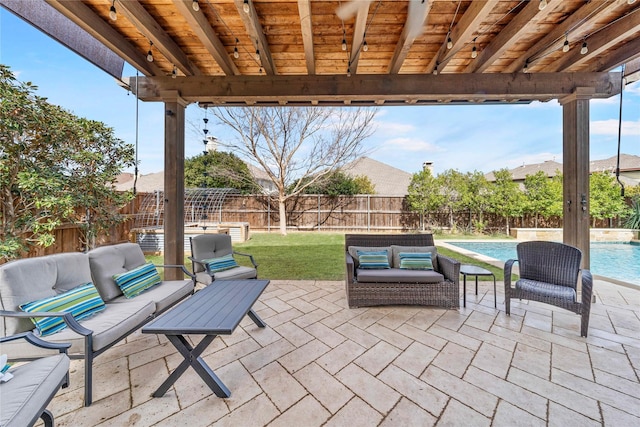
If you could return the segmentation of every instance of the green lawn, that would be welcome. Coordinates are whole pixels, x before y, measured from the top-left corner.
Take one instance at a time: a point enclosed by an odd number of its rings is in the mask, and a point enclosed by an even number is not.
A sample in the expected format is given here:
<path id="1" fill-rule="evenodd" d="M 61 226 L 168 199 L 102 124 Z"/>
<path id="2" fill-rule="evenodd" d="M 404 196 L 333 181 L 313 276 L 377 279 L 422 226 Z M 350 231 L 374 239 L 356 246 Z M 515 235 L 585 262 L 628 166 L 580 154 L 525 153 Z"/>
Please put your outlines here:
<path id="1" fill-rule="evenodd" d="M 259 265 L 258 271 L 259 277 L 277 280 L 344 280 L 345 274 L 344 241 L 344 235 L 338 233 L 303 232 L 299 233 L 289 233 L 286 237 L 276 233 L 252 233 L 250 241 L 240 243 L 234 243 L 234 249 L 239 252 L 252 254 Z M 478 265 L 490 270 L 495 274 L 497 280 L 503 280 L 503 274 L 502 269 L 478 261 L 453 251 L 439 247 L 437 252 L 456 259 L 463 263 Z M 162 256 L 147 256 L 149 260 L 157 264 L 163 264 Z M 235 257 L 241 265 L 250 265 L 249 261 L 243 257 Z M 488 277 L 480 277 L 480 280 L 493 280 Z M 187 268 L 191 268 L 190 261 L 186 260 Z"/>

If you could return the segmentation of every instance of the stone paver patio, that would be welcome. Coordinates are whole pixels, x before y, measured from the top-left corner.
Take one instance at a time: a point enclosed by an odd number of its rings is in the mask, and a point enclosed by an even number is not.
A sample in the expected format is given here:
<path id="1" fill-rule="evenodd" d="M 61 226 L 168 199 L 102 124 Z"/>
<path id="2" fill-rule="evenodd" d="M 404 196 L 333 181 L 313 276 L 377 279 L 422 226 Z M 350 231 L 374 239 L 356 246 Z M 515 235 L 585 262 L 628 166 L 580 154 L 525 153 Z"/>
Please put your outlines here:
<path id="1" fill-rule="evenodd" d="M 84 368 L 81 361 L 72 361 L 70 387 L 60 391 L 50 406 L 58 426 L 291 426 L 516 426 L 634 426 L 640 425 L 640 291 L 597 280 L 588 339 L 579 337 L 579 316 L 547 305 L 512 301 L 512 316 L 504 315 L 504 295 L 498 284 L 498 309 L 493 309 L 493 282 L 480 282 L 479 296 L 468 286 L 467 309 L 447 310 L 430 307 L 409 307 L 347 308 L 343 282 L 293 281 L 273 281 L 254 308 L 269 326 L 261 330 L 247 317 L 233 335 L 216 339 L 203 356 L 233 393 L 229 399 L 218 399 L 190 368 L 161 399 L 150 396 L 182 358 L 164 337 L 136 333 L 95 360 L 94 403 L 88 409 L 82 406 Z"/>

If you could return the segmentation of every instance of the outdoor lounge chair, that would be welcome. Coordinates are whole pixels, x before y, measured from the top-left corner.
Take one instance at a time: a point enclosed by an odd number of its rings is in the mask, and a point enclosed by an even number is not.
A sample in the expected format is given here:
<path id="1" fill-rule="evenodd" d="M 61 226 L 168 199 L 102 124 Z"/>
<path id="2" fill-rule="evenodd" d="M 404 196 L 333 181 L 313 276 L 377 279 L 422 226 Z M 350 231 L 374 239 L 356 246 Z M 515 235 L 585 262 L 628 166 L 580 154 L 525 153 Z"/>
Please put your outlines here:
<path id="1" fill-rule="evenodd" d="M 252 255 L 237 252 L 233 250 L 232 245 L 231 236 L 224 234 L 202 234 L 190 238 L 191 254 L 189 258 L 192 262 L 192 270 L 196 277 L 196 282 L 207 286 L 215 280 L 230 280 L 253 279 L 257 279 L 257 269 L 258 265 Z M 248 257 L 253 267 L 249 267 L 236 265 L 233 259 L 235 255 Z"/>
<path id="2" fill-rule="evenodd" d="M 504 267 L 505 305 L 506 313 L 510 315 L 510 302 L 512 298 L 524 299 L 546 303 L 568 310 L 581 315 L 581 336 L 587 336 L 592 294 L 592 276 L 589 270 L 580 269 L 582 254 L 579 249 L 562 243 L 540 241 L 521 242 L 517 246 L 517 260 L 508 260 Z M 515 282 L 515 287 L 511 287 L 511 279 L 512 267 L 516 261 L 519 265 L 519 279 Z M 577 297 L 577 286 L 579 273 L 582 272 L 581 303 Z"/>

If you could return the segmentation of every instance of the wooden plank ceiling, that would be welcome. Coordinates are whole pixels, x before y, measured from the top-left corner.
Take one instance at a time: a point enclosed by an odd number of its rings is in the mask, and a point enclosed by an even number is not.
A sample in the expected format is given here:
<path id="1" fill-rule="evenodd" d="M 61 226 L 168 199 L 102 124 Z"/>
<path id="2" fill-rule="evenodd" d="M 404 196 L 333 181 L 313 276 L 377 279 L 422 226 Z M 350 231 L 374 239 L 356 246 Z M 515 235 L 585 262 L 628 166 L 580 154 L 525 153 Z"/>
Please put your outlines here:
<path id="1" fill-rule="evenodd" d="M 458 102 L 527 102 L 562 97 L 579 87 L 595 87 L 594 97 L 608 97 L 620 91 L 619 75 L 608 71 L 640 57 L 640 0 L 536 0 L 526 1 L 396 0 L 349 1 L 294 0 L 45 0 L 51 5 L 117 53 L 145 76 L 139 80 L 139 96 L 147 100 L 160 100 L 166 91 L 178 92 L 186 101 L 219 104 L 378 104 Z M 340 15 L 335 12 L 341 7 L 352 11 Z M 116 20 L 109 18 L 112 5 L 116 11 Z M 154 61 L 147 61 L 149 51 Z"/>

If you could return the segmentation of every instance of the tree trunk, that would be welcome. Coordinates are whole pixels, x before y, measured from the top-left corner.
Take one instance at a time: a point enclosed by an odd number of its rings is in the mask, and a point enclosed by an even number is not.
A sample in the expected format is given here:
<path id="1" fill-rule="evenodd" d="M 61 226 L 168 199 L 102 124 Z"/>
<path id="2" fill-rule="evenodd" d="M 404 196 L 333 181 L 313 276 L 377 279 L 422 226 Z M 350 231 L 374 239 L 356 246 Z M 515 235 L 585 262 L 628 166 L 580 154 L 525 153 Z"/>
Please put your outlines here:
<path id="1" fill-rule="evenodd" d="M 280 199 L 279 202 L 279 223 L 280 233 L 283 235 L 287 235 L 287 226 L 286 209 L 286 205 L 285 207 L 286 200 Z"/>
<path id="2" fill-rule="evenodd" d="M 509 216 L 505 217 L 506 223 L 506 233 L 508 237 L 510 235 L 509 222 L 509 217 L 507 217 Z"/>

